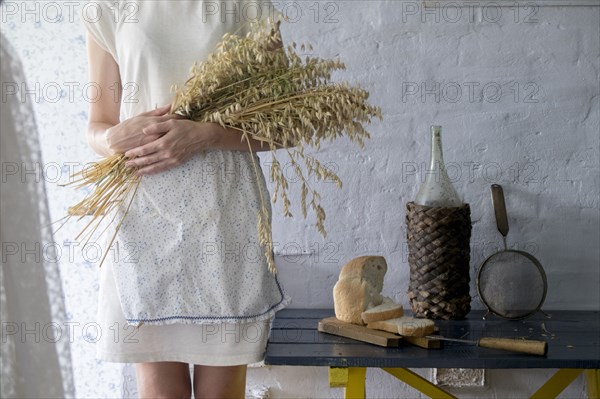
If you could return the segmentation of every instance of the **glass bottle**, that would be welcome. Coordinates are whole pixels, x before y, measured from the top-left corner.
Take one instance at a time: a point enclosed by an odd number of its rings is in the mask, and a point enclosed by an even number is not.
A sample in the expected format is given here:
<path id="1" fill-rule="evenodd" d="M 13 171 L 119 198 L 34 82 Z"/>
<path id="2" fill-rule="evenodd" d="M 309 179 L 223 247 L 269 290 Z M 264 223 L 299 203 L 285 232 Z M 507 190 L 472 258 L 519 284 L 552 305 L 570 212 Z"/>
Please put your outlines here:
<path id="1" fill-rule="evenodd" d="M 419 205 L 434 207 L 457 207 L 463 204 L 448 175 L 444 164 L 441 137 L 441 126 L 431 125 L 431 147 L 430 164 L 429 168 L 426 172 L 426 177 L 418 192 L 414 202 Z"/>

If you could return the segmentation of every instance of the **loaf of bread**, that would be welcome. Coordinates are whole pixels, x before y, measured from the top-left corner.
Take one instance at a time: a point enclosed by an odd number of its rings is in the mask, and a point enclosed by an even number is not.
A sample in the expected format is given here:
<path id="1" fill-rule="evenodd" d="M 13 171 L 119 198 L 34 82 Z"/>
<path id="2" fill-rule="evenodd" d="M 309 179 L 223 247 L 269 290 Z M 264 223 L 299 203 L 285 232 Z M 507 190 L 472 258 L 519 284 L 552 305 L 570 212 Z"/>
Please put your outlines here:
<path id="1" fill-rule="evenodd" d="M 340 272 L 339 278 L 334 287 L 333 291 L 335 316 L 340 320 L 350 323 L 364 325 L 362 318 L 362 313 L 366 310 L 381 304 L 383 300 L 381 293 L 384 277 L 387 270 L 387 265 L 385 259 L 380 256 L 364 256 L 353 259 L 344 265 Z"/>
<path id="2" fill-rule="evenodd" d="M 383 297 L 383 300 L 381 304 L 370 308 L 361 313 L 361 317 L 364 323 L 372 323 L 372 322 L 396 318 L 402 317 L 404 313 L 402 305 L 395 303 L 391 298 L 387 297 Z"/>
<path id="3" fill-rule="evenodd" d="M 376 329 L 399 334 L 405 336 L 412 336 L 419 337 L 428 335 L 434 332 L 435 326 L 434 321 L 427 319 L 416 318 L 408 316 L 402 316 L 402 317 L 385 320 L 382 320 L 368 323 L 366 328 Z"/>

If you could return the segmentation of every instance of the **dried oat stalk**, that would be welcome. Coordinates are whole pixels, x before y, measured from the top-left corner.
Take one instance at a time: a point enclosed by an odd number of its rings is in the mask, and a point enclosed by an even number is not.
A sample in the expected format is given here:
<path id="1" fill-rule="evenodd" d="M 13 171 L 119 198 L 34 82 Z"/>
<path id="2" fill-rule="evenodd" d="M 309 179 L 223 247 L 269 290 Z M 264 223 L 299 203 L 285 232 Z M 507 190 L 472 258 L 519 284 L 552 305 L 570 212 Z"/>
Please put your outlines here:
<path id="1" fill-rule="evenodd" d="M 107 227 L 115 223 L 118 208 L 127 203 L 124 214 L 118 222 L 111 239 L 100 261 L 101 266 L 127 213 L 132 202 L 141 178 L 134 173 L 134 169 L 125 167 L 126 157 L 122 154 L 115 154 L 90 165 L 71 176 L 71 181 L 63 186 L 76 186 L 74 188 L 93 187 L 93 191 L 78 203 L 68 208 L 65 224 L 72 216 L 81 219 L 85 216 L 91 216 L 91 219 L 74 239 L 84 238 L 86 243 L 90 240 L 107 217 L 112 216 Z"/>

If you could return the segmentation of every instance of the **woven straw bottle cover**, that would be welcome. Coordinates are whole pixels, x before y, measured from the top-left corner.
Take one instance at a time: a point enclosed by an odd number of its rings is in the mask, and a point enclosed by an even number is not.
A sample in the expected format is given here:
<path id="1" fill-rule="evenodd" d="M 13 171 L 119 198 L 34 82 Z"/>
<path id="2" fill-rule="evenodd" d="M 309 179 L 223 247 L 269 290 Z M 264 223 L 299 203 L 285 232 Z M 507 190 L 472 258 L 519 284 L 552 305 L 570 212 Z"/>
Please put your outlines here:
<path id="1" fill-rule="evenodd" d="M 413 312 L 417 317 L 440 318 L 444 319 L 463 318 L 470 310 L 469 284 L 470 280 L 469 270 L 471 225 L 469 205 L 462 202 L 453 186 L 444 166 L 441 136 L 441 126 L 433 125 L 431 129 L 431 157 L 425 180 L 421 186 L 414 201 L 407 204 L 407 228 L 409 255 L 410 279 L 408 294 Z"/>

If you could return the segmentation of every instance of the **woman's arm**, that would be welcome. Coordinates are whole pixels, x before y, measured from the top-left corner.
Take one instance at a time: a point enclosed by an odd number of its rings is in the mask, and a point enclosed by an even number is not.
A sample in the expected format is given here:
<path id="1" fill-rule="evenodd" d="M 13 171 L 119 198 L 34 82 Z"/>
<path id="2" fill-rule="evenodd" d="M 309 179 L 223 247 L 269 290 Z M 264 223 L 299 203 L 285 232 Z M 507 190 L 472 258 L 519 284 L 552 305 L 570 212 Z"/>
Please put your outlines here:
<path id="1" fill-rule="evenodd" d="M 119 123 L 119 115 L 121 91 L 118 90 L 118 101 L 107 95 L 109 86 L 120 88 L 121 84 L 119 70 L 118 66 L 111 55 L 101 48 L 88 32 L 87 37 L 88 70 L 89 79 L 100 87 L 101 93 L 99 100 L 90 104 L 89 112 L 87 138 L 90 145 L 98 154 L 105 156 L 111 155 L 114 151 L 109 148 L 108 142 L 106 138 L 107 133 L 107 129 Z"/>
<path id="2" fill-rule="evenodd" d="M 100 155 L 107 156 L 119 152 L 124 152 L 132 148 L 144 145 L 159 138 L 159 135 L 147 135 L 143 133 L 143 129 L 154 124 L 163 122 L 177 117 L 176 115 L 168 114 L 169 106 L 143 113 L 120 123 L 121 82 L 119 66 L 111 55 L 98 45 L 88 32 L 87 41 L 89 78 L 100 90 L 100 95 L 97 101 L 90 103 L 87 136 L 89 145 Z M 116 98 L 109 94 L 116 85 L 118 89 Z"/>
<path id="3" fill-rule="evenodd" d="M 125 156 L 131 159 L 125 165 L 138 168 L 137 175 L 158 173 L 181 164 L 196 154 L 210 149 L 232 150 L 245 152 L 250 151 L 248 143 L 243 137 L 241 132 L 233 128 L 223 128 L 219 124 L 196 122 L 179 116 L 177 118 L 150 126 L 144 129 L 145 134 L 162 136 L 160 138 L 150 143 L 125 152 Z M 269 145 L 261 141 L 248 137 L 253 152 L 270 150 Z"/>

